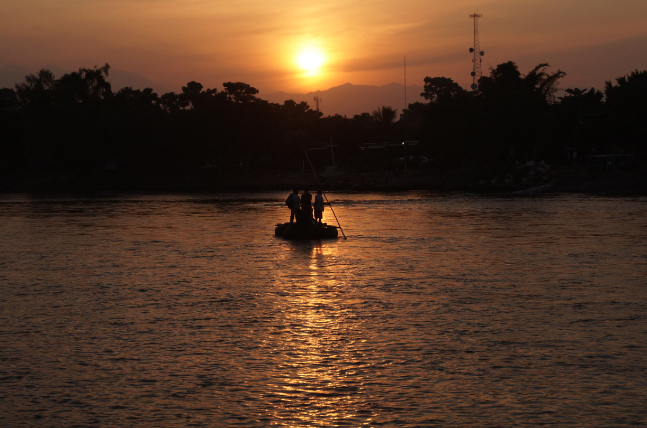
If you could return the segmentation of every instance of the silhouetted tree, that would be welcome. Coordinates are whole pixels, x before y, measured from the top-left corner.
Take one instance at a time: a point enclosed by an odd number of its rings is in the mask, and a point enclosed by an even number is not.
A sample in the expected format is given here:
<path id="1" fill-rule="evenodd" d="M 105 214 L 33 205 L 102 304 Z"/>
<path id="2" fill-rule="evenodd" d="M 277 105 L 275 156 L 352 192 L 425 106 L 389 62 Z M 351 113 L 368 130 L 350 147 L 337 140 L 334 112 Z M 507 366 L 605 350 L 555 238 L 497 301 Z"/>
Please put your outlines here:
<path id="1" fill-rule="evenodd" d="M 111 84 L 105 79 L 108 77 L 110 66 L 106 63 L 103 67 L 90 69 L 86 68 L 80 68 L 78 72 L 74 72 L 66 74 L 56 81 L 54 89 L 56 103 L 61 104 L 65 104 L 80 103 L 84 104 L 91 103 L 96 103 L 105 98 L 112 97 Z"/>
<path id="2" fill-rule="evenodd" d="M 240 82 L 227 82 L 223 84 L 223 86 L 226 94 L 229 99 L 239 103 L 245 103 L 255 101 L 257 100 L 256 95 L 259 91 L 255 88 L 247 84 Z"/>
<path id="3" fill-rule="evenodd" d="M 523 81 L 525 86 L 539 96 L 541 100 L 547 103 L 552 103 L 556 100 L 554 94 L 556 93 L 559 79 L 563 78 L 566 73 L 560 70 L 553 73 L 546 72 L 546 69 L 550 64 L 544 63 L 538 65 L 523 77 Z"/>
<path id="4" fill-rule="evenodd" d="M 641 122 L 647 119 L 647 80 L 647 71 L 641 71 L 635 70 L 627 76 L 620 77 L 616 79 L 617 85 L 613 85 L 611 81 L 607 81 L 605 88 L 606 101 L 609 108 L 616 111 L 631 114 Z"/>
<path id="5" fill-rule="evenodd" d="M 380 124 L 385 125 L 390 125 L 396 119 L 397 115 L 397 109 L 394 109 L 389 106 L 382 106 L 380 109 L 379 105 L 372 113 L 373 118 Z"/>
<path id="6" fill-rule="evenodd" d="M 190 106 L 194 108 L 195 102 L 199 100 L 204 85 L 194 81 L 190 81 L 187 85 L 182 87 L 182 94 L 180 94 L 178 98 L 178 102 L 179 106 L 185 108 Z"/>
<path id="7" fill-rule="evenodd" d="M 424 91 L 420 95 L 426 99 L 433 102 L 446 102 L 457 96 L 465 93 L 464 89 L 450 78 L 440 77 L 425 77 L 424 82 Z"/>
<path id="8" fill-rule="evenodd" d="M 160 106 L 160 99 L 157 94 L 150 87 L 143 90 L 135 90 L 130 87 L 125 87 L 115 94 L 115 99 L 117 102 L 124 103 L 132 108 L 155 108 Z"/>
<path id="9" fill-rule="evenodd" d="M 170 93 L 163 94 L 160 98 L 159 104 L 168 112 L 171 113 L 176 113 L 180 110 L 181 106 L 180 104 L 179 97 L 176 93 L 172 92 L 168 92 Z"/>
<path id="10" fill-rule="evenodd" d="M 52 72 L 46 69 L 41 69 L 36 75 L 32 74 L 25 77 L 25 81 L 16 85 L 15 89 L 20 105 L 34 107 L 37 105 L 49 104 L 53 95 L 53 92 L 56 81 Z"/>
<path id="11" fill-rule="evenodd" d="M 555 151 L 557 120 L 551 108 L 558 81 L 566 74 L 558 69 L 554 74 L 545 71 L 547 64 L 540 64 L 523 77 L 514 62 L 506 62 L 491 70 L 490 76 L 483 76 L 478 82 L 478 100 L 481 111 L 478 125 L 482 140 L 486 142 L 483 148 L 489 148 L 482 155 L 490 158 L 491 162 L 502 163 L 509 159 L 515 159 L 523 161 L 536 157 L 546 157 L 550 151 Z"/>
<path id="12" fill-rule="evenodd" d="M 634 70 L 631 74 L 616 79 L 617 85 L 613 85 L 611 81 L 607 81 L 605 86 L 606 104 L 609 114 L 609 127 L 616 132 L 613 139 L 618 143 L 630 142 L 634 150 L 644 151 L 647 147 L 647 71 Z"/>
<path id="13" fill-rule="evenodd" d="M 564 91 L 565 95 L 558 98 L 559 103 L 553 107 L 559 119 L 560 134 L 559 138 L 563 146 L 576 147 L 581 153 L 582 149 L 589 150 L 594 147 L 601 146 L 603 141 L 607 138 L 605 127 L 603 94 L 594 88 L 587 89 L 569 88 Z"/>

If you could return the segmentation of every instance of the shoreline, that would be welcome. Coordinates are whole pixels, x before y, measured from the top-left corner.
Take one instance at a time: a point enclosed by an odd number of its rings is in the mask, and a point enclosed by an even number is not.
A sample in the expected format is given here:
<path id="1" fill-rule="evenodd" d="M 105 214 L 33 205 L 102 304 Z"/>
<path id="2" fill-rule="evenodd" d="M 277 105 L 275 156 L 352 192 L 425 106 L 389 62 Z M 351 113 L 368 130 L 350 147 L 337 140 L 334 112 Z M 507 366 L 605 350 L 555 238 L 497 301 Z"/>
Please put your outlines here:
<path id="1" fill-rule="evenodd" d="M 487 176 L 487 172 L 471 170 L 448 170 L 444 171 L 412 170 L 407 175 L 390 173 L 337 172 L 333 174 L 318 176 L 321 187 L 328 192 L 390 192 L 427 191 L 443 193 L 471 193 L 487 195 L 509 195 L 514 196 L 535 195 L 543 193 L 558 194 L 568 193 L 640 196 L 647 195 L 647 171 L 640 169 L 629 171 L 615 171 L 594 175 L 588 173 L 586 167 L 578 165 L 557 167 L 549 179 L 532 181 L 523 185 L 486 181 L 479 177 Z M 161 193 L 178 193 L 197 194 L 212 193 L 290 191 L 293 187 L 315 189 L 320 188 L 313 174 L 306 172 L 291 173 L 281 172 L 240 172 L 236 173 L 186 176 L 186 180 L 175 179 L 157 180 L 127 180 L 121 177 L 103 177 L 92 182 L 82 182 L 73 176 L 50 176 L 37 179 L 7 180 L 0 181 L 0 194 L 32 193 L 49 194 Z"/>

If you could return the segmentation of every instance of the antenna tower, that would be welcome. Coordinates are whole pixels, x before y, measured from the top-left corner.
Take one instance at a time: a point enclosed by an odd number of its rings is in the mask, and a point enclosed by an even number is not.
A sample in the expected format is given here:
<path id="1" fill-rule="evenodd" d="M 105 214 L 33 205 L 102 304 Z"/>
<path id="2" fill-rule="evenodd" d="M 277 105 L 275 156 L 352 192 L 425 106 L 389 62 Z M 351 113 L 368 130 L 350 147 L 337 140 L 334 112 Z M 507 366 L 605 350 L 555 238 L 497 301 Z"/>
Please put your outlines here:
<path id="1" fill-rule="evenodd" d="M 407 95 L 406 91 L 407 87 L 406 80 L 406 56 L 404 56 L 404 104 L 405 104 L 404 108 L 406 111 L 407 107 Z"/>
<path id="2" fill-rule="evenodd" d="M 482 77 L 481 62 L 482 61 L 481 57 L 484 56 L 484 52 L 480 50 L 480 46 L 478 28 L 478 19 L 482 17 L 482 14 L 475 14 L 477 13 L 469 15 L 469 17 L 474 19 L 474 46 L 468 50 L 473 54 L 473 70 L 471 74 L 473 78 L 473 83 L 471 86 L 472 90 L 476 90 L 478 86 L 478 80 Z"/>
<path id="3" fill-rule="evenodd" d="M 322 100 L 318 95 L 314 97 L 314 99 L 316 106 L 316 111 L 319 112 L 319 105 L 322 101 Z"/>

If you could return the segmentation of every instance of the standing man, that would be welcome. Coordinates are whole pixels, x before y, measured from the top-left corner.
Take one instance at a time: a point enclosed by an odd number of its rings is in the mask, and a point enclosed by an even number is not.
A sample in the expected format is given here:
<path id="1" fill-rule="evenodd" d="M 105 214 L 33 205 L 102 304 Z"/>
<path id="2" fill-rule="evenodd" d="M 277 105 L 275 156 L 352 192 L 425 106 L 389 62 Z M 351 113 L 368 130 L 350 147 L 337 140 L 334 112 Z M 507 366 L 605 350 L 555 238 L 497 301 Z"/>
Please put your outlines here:
<path id="1" fill-rule="evenodd" d="M 298 189 L 294 188 L 292 194 L 288 196 L 286 203 L 291 210 L 290 223 L 293 226 L 295 215 L 297 218 L 297 222 L 299 222 L 300 198 L 298 194 Z"/>
<path id="2" fill-rule="evenodd" d="M 323 223 L 322 222 L 322 216 L 324 209 L 324 202 L 322 194 L 322 190 L 320 189 L 315 197 L 314 207 L 315 221 L 317 221 L 317 219 L 319 224 Z"/>
<path id="3" fill-rule="evenodd" d="M 304 222 L 309 226 L 313 225 L 312 224 L 313 213 L 312 212 L 312 196 L 309 192 L 307 187 L 301 197 L 301 213 L 303 217 Z"/>

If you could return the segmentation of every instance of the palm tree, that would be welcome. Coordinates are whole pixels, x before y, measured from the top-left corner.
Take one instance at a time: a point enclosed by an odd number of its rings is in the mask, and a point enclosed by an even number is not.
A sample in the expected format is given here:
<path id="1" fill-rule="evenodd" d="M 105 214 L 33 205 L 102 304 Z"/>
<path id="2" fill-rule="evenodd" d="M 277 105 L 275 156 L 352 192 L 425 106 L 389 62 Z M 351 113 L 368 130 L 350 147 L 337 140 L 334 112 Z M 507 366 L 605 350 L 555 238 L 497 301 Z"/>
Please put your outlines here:
<path id="1" fill-rule="evenodd" d="M 397 109 L 394 109 L 389 106 L 382 106 L 381 109 L 378 105 L 377 110 L 373 111 L 372 116 L 377 122 L 382 124 L 389 125 L 394 121 L 397 115 Z"/>

